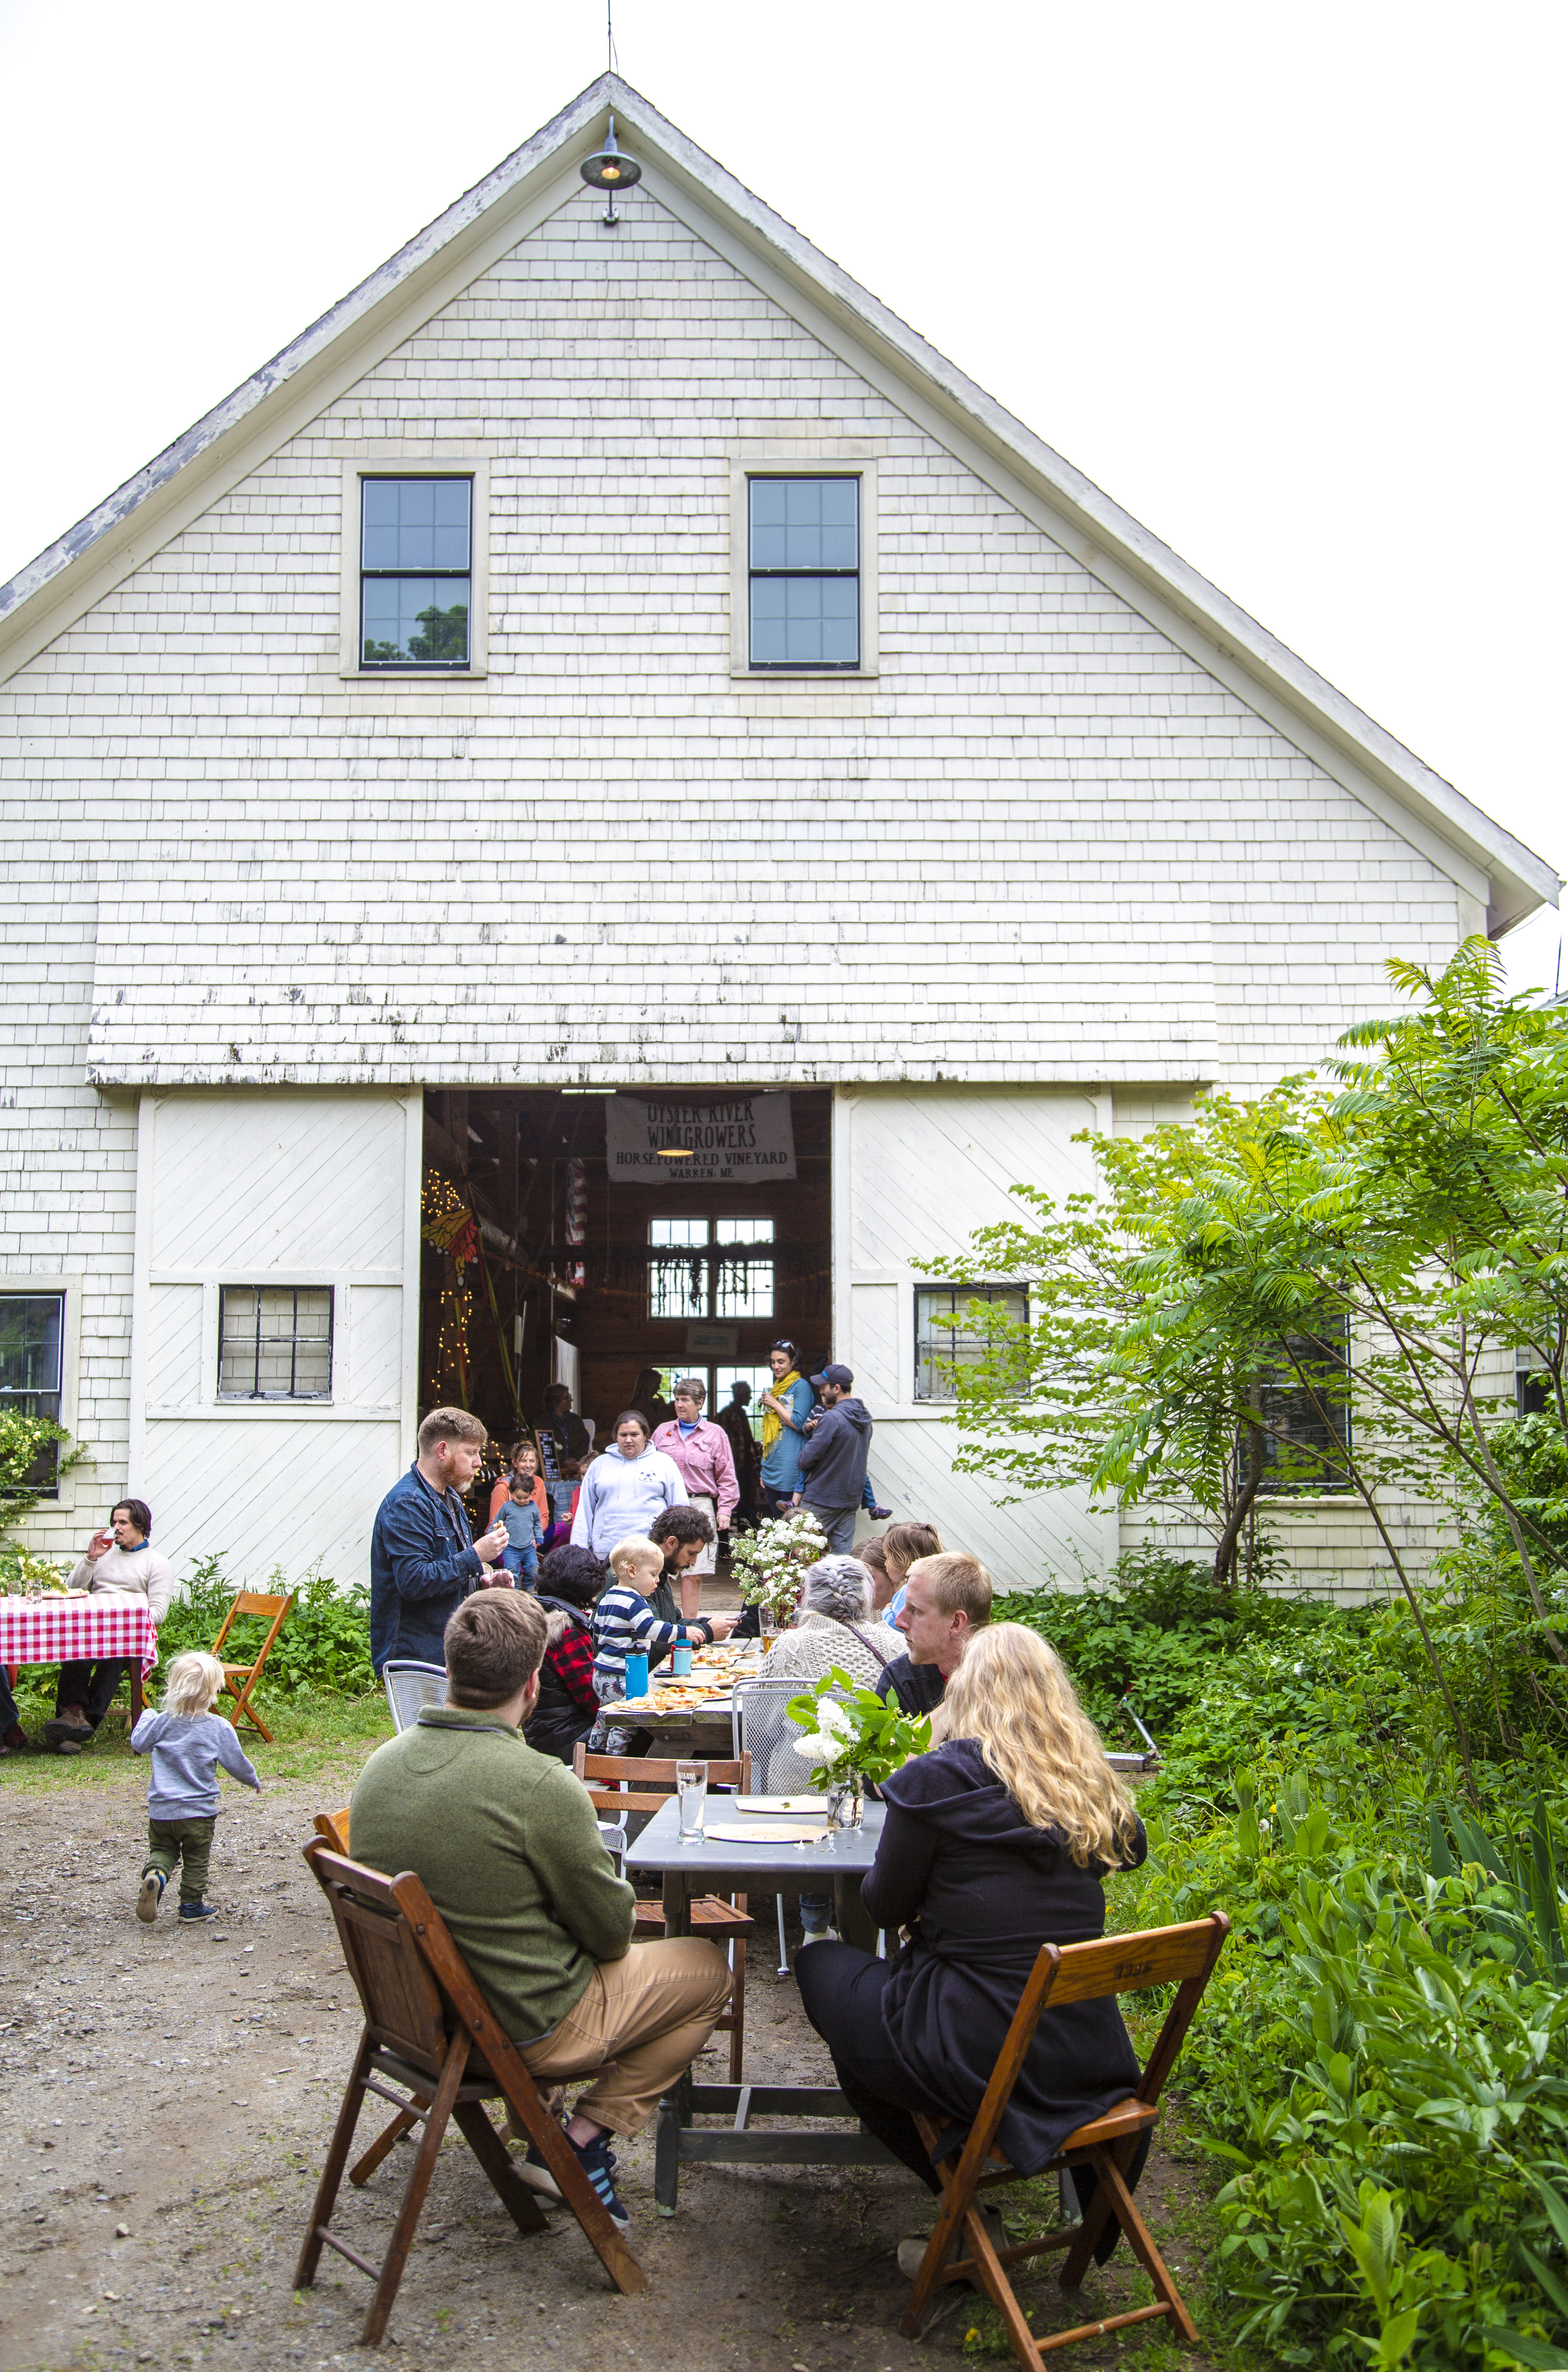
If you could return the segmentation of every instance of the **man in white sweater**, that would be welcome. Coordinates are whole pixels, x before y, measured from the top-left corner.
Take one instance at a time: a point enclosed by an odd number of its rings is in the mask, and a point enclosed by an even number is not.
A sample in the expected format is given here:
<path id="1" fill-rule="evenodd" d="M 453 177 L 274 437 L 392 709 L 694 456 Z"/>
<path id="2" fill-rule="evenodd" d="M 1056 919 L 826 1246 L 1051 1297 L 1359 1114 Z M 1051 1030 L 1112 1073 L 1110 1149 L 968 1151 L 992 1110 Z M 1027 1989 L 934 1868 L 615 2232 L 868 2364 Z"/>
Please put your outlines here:
<path id="1" fill-rule="evenodd" d="M 155 1625 L 162 1621 L 173 1593 L 174 1575 L 168 1561 L 150 1548 L 151 1512 L 144 1501 L 130 1498 L 112 1507 L 110 1531 L 95 1532 L 81 1561 L 69 1577 L 67 1588 L 145 1597 Z M 67 1661 L 61 1666 L 55 1718 L 44 1724 L 44 1736 L 61 1753 L 77 1754 L 97 1729 L 129 1664 L 122 1659 Z"/>

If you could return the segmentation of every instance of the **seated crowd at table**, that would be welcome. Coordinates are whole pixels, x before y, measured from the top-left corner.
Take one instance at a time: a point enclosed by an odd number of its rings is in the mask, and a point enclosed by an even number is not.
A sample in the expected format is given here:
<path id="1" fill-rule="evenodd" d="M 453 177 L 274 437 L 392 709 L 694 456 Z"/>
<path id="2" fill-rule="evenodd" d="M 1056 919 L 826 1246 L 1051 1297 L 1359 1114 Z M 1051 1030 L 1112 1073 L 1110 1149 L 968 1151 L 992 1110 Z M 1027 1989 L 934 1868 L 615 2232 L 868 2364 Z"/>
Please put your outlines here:
<path id="1" fill-rule="evenodd" d="M 685 1581 L 714 1532 L 708 1513 L 616 1477 L 623 1531 L 608 1543 L 597 1529 L 541 1560 L 536 1597 L 501 1565 L 505 1526 L 471 1541 L 459 1495 L 476 1474 L 485 1436 L 474 1419 L 440 1410 L 421 1427 L 419 1460 L 383 1505 L 373 1550 L 372 1648 L 377 1669 L 396 1657 L 446 1663 L 447 1699 L 368 1758 L 350 1807 L 354 1858 L 421 1877 L 494 2009 L 541 2086 L 586 2082 L 563 2126 L 592 2184 L 618 2226 L 628 2222 L 612 2143 L 633 2134 L 707 2041 L 728 1997 L 729 1968 L 714 1946 L 690 1936 L 634 1944 L 634 1895 L 601 1841 L 587 1792 L 568 1768 L 575 1746 L 633 1727 L 614 1720 L 629 1647 L 657 1660 L 683 1640 L 726 1636 L 736 1618 L 699 1613 Z M 859 2118 L 929 2190 L 939 2187 L 915 2114 L 935 2125 L 941 2156 L 972 2122 L 1040 1943 L 1096 1938 L 1105 1928 L 1104 1879 L 1143 1861 L 1144 1832 L 1056 1653 L 1030 1629 L 992 1622 L 992 1581 L 977 1558 L 945 1549 L 929 1526 L 890 1527 L 874 1558 L 830 1552 L 805 1572 L 796 1622 L 772 1645 L 765 1669 L 808 1687 L 836 1667 L 932 1724 L 932 1744 L 881 1785 L 886 1820 L 861 1900 L 888 1939 L 885 1959 L 831 1935 L 827 1896 L 802 1898 L 801 1998 Z M 999 2138 L 1026 2175 L 1048 2164 L 1063 2136 L 1134 2088 L 1138 2065 L 1114 1998 L 1047 2011 L 1031 2046 Z M 521 2170 L 543 2193 L 555 2185 L 531 2146 Z M 796 1773 L 753 1774 L 760 1793 L 800 1784 Z M 900 2261 L 912 2272 L 923 2244 L 907 2244 Z M 1109 2255 L 1121 2227 L 1110 2220 L 1098 2254 Z M 634 1471 L 644 1452 L 628 1441 L 622 1462 Z"/>

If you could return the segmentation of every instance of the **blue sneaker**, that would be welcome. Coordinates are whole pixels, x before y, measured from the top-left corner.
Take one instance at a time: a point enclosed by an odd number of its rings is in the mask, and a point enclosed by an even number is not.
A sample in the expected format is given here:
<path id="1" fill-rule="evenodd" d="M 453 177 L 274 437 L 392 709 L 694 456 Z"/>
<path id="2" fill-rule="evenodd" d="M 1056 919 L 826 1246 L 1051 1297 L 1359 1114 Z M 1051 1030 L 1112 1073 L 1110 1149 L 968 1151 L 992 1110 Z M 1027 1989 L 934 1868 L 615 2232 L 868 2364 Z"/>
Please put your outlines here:
<path id="1" fill-rule="evenodd" d="M 630 2227 L 630 2215 L 615 2190 L 612 2179 L 617 2161 L 606 2137 L 601 2135 L 590 2144 L 580 2145 L 573 2142 L 572 2146 L 598 2199 L 619 2231 L 623 2232 Z"/>
<path id="2" fill-rule="evenodd" d="M 192 1901 L 181 1901 L 179 1905 L 178 1917 L 180 1922 L 198 1922 L 213 1919 L 219 1915 L 215 1908 L 207 1904 L 202 1899 Z"/>

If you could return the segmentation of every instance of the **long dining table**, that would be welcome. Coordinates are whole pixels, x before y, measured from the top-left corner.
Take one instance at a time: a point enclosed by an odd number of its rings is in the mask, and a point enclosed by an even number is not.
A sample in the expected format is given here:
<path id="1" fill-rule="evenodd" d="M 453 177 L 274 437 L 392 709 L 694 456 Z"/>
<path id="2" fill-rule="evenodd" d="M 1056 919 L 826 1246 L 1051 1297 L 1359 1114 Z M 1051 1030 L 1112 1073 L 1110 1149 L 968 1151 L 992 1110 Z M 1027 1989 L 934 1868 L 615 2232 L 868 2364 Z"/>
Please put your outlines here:
<path id="1" fill-rule="evenodd" d="M 726 1796 L 708 1797 L 703 1837 L 682 1838 L 676 1797 L 662 1806 L 626 1853 L 627 1872 L 659 1875 L 668 1936 L 691 1934 L 691 1905 L 699 1896 L 758 1891 L 797 1897 L 803 1892 L 833 1895 L 837 1932 L 846 1940 L 874 1950 L 878 1932 L 861 1904 L 861 1884 L 871 1868 L 886 1812 L 880 1804 L 867 1803 L 861 1827 L 829 1831 L 822 1818 L 734 1810 Z M 687 2072 L 659 2104 L 656 2139 L 655 2195 L 658 2212 L 671 2215 L 677 2208 L 682 2162 L 763 2164 L 892 2164 L 898 2161 L 863 2127 L 837 2086 L 704 2084 Z M 854 2131 L 752 2123 L 752 2118 L 854 2119 Z M 811 1843 L 772 1842 L 769 1831 L 806 1826 L 815 1832 Z M 725 2123 L 698 2125 L 698 2117 L 724 2118 Z M 739 1833 L 723 1838 L 707 1832 L 720 1828 Z"/>

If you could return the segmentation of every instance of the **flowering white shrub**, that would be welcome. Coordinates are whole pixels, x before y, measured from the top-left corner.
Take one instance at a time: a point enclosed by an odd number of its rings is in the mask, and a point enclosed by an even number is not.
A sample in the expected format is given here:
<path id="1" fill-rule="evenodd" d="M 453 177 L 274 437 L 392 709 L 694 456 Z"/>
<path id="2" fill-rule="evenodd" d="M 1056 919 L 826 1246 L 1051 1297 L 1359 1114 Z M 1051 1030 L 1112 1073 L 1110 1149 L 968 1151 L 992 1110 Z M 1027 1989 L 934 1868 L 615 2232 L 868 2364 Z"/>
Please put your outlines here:
<path id="1" fill-rule="evenodd" d="M 817 1517 L 807 1510 L 797 1509 L 784 1517 L 765 1520 L 755 1531 L 739 1537 L 732 1546 L 732 1570 L 741 1598 L 747 1604 L 759 1603 L 776 1616 L 788 1616 L 795 1609 L 801 1574 L 826 1552 L 828 1540 Z"/>

